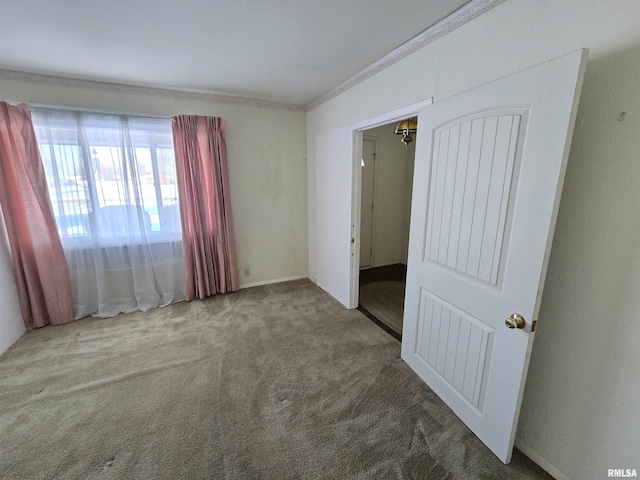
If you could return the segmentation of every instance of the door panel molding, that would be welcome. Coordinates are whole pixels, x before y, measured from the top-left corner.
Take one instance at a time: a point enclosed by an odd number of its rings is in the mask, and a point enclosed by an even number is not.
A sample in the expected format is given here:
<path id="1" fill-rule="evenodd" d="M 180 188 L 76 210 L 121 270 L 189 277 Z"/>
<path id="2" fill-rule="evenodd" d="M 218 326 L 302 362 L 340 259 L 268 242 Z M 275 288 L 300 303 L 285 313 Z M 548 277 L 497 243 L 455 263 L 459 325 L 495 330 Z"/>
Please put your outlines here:
<path id="1" fill-rule="evenodd" d="M 487 110 L 467 116 L 434 129 L 434 150 L 447 151 L 442 164 L 432 165 L 429 201 L 423 250 L 423 261 L 427 260 L 498 288 L 499 272 L 503 269 L 510 224 L 507 220 L 517 191 L 511 187 L 514 172 L 518 172 L 522 151 L 522 142 L 518 143 L 520 129 L 526 131 L 526 119 L 528 108 L 510 109 Z M 489 181 L 480 181 L 479 174 L 483 160 L 493 162 L 489 171 Z M 483 184 L 487 187 L 485 192 L 477 192 L 478 184 Z"/>

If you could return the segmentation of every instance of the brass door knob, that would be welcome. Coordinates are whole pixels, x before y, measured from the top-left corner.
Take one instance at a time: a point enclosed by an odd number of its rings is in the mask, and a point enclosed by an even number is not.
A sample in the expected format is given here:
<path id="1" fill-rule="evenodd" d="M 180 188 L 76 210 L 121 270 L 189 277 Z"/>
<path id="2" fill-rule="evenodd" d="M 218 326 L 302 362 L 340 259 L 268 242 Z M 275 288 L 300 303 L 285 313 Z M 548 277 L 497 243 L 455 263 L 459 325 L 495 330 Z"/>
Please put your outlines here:
<path id="1" fill-rule="evenodd" d="M 513 329 L 517 328 L 518 329 L 523 329 L 526 323 L 524 317 L 516 313 L 515 313 L 505 320 L 505 324 L 508 328 Z"/>

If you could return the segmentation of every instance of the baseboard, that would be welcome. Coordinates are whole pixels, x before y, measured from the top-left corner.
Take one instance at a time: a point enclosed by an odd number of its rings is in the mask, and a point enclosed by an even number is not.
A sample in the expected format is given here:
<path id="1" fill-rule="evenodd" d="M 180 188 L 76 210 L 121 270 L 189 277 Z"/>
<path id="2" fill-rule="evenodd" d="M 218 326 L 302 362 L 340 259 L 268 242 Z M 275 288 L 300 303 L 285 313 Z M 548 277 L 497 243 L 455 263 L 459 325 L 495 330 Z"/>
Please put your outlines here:
<path id="1" fill-rule="evenodd" d="M 535 463 L 552 476 L 555 480 L 571 480 L 571 479 L 551 464 L 538 453 L 530 447 L 525 443 L 516 439 L 515 445 L 522 453 L 528 457 Z"/>
<path id="2" fill-rule="evenodd" d="M 276 279 L 256 282 L 249 283 L 245 284 L 241 284 L 239 288 L 242 289 L 254 287 L 259 286 L 279 283 L 296 280 L 303 279 L 309 279 L 308 275 L 297 275 L 299 276 L 294 276 Z"/>

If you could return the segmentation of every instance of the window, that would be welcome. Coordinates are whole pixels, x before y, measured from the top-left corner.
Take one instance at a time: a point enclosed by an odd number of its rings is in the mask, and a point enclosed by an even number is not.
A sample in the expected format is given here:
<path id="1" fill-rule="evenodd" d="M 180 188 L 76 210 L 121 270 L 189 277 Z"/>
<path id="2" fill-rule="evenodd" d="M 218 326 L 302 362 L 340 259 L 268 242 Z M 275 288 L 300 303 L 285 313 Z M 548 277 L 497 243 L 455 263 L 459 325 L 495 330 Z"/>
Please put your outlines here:
<path id="1" fill-rule="evenodd" d="M 171 120 L 123 115 L 105 114 L 34 108 L 32 118 L 45 171 L 55 218 L 69 268 L 76 319 L 89 315 L 105 317 L 137 309 L 145 310 L 185 299 L 184 262 Z"/>
<path id="2" fill-rule="evenodd" d="M 86 240 L 99 238 L 101 243 L 137 243 L 135 239 L 143 237 L 152 242 L 181 234 L 171 120 L 131 116 L 88 113 L 35 108 L 33 112 L 34 125 L 50 191 L 50 196 L 59 232 L 63 242 L 81 244 Z"/>

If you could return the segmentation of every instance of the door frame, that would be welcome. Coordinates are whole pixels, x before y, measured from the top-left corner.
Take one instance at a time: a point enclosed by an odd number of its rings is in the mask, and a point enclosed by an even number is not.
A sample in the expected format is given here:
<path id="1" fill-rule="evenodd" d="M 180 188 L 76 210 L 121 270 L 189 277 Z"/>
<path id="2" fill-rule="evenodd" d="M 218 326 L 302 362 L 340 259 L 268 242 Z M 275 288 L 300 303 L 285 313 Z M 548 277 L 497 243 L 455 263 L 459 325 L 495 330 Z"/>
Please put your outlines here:
<path id="1" fill-rule="evenodd" d="M 351 251 L 349 308 L 357 308 L 359 296 L 360 233 L 361 203 L 361 168 L 362 146 L 364 131 L 380 126 L 399 121 L 408 117 L 417 116 L 419 110 L 433 103 L 433 96 L 425 99 L 366 119 L 352 124 L 352 190 L 351 223 L 352 250 Z"/>

